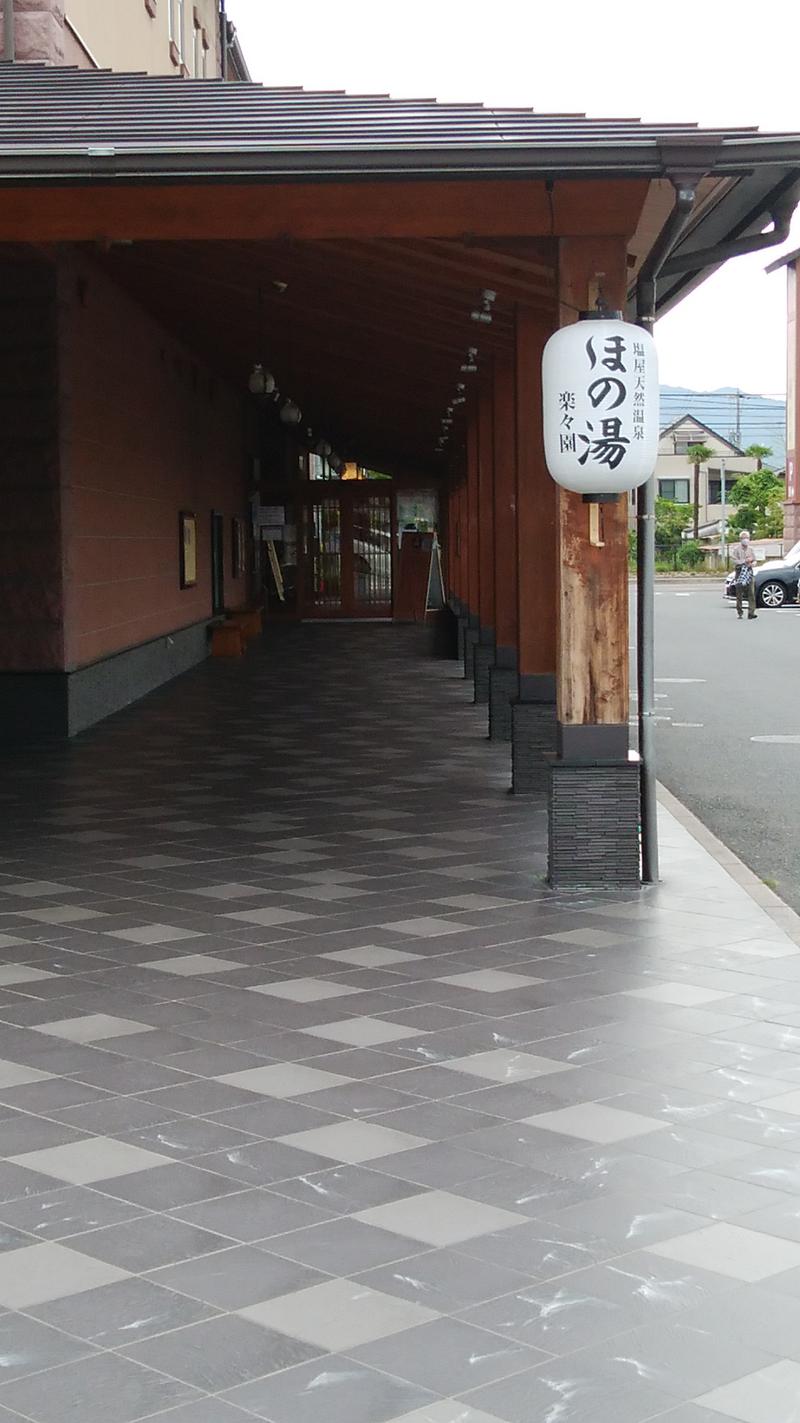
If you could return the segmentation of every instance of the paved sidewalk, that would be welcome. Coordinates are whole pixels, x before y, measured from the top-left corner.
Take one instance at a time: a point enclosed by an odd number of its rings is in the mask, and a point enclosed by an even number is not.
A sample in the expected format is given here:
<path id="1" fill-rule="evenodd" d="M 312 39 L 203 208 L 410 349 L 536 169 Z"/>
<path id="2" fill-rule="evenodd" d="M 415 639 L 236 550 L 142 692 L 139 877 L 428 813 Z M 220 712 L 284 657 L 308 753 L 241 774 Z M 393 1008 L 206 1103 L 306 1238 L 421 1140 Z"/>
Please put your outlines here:
<path id="1" fill-rule="evenodd" d="M 415 634 L 389 627 L 328 627 L 273 634 L 241 664 L 210 663 L 68 746 L 10 759 L 2 770 L 0 872 L 0 1423 L 247 1423 L 615 1423 L 800 1421 L 800 954 L 793 916 L 701 830 L 662 807 L 664 885 L 644 892 L 552 893 L 544 887 L 546 816 L 542 801 L 508 796 L 508 748 L 492 746 L 455 665 L 422 658 Z"/>

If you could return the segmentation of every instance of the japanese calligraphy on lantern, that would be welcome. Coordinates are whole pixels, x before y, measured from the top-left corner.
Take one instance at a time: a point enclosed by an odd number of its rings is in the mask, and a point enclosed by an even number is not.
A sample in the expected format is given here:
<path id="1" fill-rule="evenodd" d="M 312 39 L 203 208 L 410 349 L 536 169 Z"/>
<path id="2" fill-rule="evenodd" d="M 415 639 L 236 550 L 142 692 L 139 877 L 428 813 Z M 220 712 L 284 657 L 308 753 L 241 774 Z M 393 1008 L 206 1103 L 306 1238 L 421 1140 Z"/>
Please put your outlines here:
<path id="1" fill-rule="evenodd" d="M 549 473 L 564 488 L 588 494 L 616 493 L 633 489 L 646 481 L 654 471 L 658 445 L 659 397 L 656 347 L 648 332 L 618 319 L 585 320 L 560 329 L 548 341 L 543 354 L 542 375 L 545 455 Z"/>

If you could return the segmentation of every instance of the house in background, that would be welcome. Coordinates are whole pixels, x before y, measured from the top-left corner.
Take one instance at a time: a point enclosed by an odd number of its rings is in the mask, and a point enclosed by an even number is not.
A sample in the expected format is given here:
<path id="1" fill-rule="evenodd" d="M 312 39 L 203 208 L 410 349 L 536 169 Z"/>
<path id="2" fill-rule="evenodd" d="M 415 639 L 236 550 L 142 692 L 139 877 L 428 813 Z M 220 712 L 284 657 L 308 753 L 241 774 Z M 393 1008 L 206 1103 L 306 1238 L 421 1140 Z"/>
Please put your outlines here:
<path id="1" fill-rule="evenodd" d="M 14 0 L 15 55 L 18 61 L 34 61 L 47 64 L 197 78 L 222 78 L 244 81 L 251 79 L 233 24 L 226 17 L 224 0 L 24 0 Z M 0 29 L 0 57 L 7 58 L 3 52 L 3 35 Z M 1 11 L 13 0 L 0 0 Z"/>
<path id="2" fill-rule="evenodd" d="M 754 472 L 757 468 L 757 461 L 688 412 L 661 431 L 656 468 L 657 496 L 687 506 L 687 528 L 693 524 L 694 470 L 688 458 L 688 450 L 694 445 L 704 445 L 713 452 L 712 459 L 700 464 L 699 518 L 700 528 L 718 527 L 722 518 L 722 459 L 725 464 L 726 510 L 733 505 L 732 495 L 738 476 Z"/>

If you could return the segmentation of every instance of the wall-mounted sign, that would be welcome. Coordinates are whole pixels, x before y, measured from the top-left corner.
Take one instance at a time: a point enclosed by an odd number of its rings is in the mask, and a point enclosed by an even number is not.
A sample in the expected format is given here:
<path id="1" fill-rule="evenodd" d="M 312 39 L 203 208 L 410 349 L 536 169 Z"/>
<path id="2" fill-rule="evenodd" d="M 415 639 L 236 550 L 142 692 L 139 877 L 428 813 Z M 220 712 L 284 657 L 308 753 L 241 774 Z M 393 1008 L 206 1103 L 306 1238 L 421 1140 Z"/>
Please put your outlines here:
<path id="1" fill-rule="evenodd" d="M 285 510 L 284 506 L 269 506 L 259 505 L 257 509 L 257 522 L 260 527 L 268 527 L 273 528 L 281 526 L 285 523 Z"/>
<path id="2" fill-rule="evenodd" d="M 545 458 L 549 472 L 555 481 L 571 491 L 587 494 L 617 493 L 639 487 L 654 473 L 659 437 L 659 404 L 657 354 L 654 341 L 647 331 L 619 319 L 585 320 L 560 329 L 548 341 L 543 352 L 542 377 Z"/>

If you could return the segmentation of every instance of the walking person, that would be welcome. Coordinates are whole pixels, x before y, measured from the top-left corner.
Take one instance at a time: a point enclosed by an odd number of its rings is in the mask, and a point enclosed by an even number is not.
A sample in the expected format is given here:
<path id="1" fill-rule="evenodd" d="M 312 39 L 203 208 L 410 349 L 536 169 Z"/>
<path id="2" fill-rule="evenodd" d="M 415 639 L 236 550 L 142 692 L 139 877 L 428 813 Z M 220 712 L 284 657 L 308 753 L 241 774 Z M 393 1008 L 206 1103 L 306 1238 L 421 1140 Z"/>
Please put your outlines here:
<path id="1" fill-rule="evenodd" d="M 748 603 L 748 621 L 756 618 L 754 566 L 755 562 L 755 553 L 750 542 L 750 532 L 742 529 L 738 543 L 732 549 L 734 565 L 734 582 L 736 593 L 736 606 L 738 619 L 743 619 L 743 600 L 746 595 Z"/>

